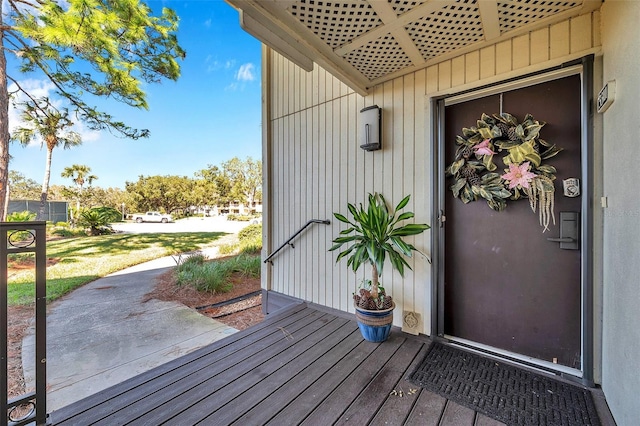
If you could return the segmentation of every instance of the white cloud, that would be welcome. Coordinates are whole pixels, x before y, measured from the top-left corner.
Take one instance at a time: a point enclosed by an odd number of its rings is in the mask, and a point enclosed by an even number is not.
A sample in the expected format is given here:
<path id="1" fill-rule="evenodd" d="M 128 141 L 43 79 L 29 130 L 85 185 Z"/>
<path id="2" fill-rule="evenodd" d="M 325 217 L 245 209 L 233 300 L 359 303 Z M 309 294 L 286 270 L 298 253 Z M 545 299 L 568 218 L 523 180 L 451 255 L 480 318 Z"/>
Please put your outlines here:
<path id="1" fill-rule="evenodd" d="M 17 82 L 21 88 L 28 93 L 34 98 L 52 97 L 55 87 L 50 81 L 44 80 L 28 79 Z M 23 92 L 17 92 L 12 98 L 9 109 L 9 131 L 11 132 L 18 127 L 25 125 L 20 116 L 20 110 L 14 106 L 26 101 L 27 99 Z M 83 142 L 95 141 L 100 139 L 100 132 L 89 129 L 81 122 L 76 122 L 71 130 L 77 132 L 81 137 Z M 52 99 L 51 104 L 58 109 L 64 107 L 64 102 L 59 99 Z M 17 85 L 13 83 L 7 88 L 10 93 L 17 91 Z M 30 144 L 40 146 L 42 140 L 38 139 Z"/>
<path id="2" fill-rule="evenodd" d="M 28 79 L 19 82 L 20 87 L 29 93 L 32 97 L 37 98 L 47 97 L 54 88 L 54 86 L 51 82 L 40 80 Z M 22 127 L 24 124 L 20 116 L 20 112 L 14 105 L 27 101 L 27 98 L 23 92 L 18 92 L 12 96 L 9 108 L 9 131 L 11 132 L 18 127 Z M 14 83 L 11 83 L 8 88 L 9 93 L 17 92 L 18 86 Z M 38 140 L 37 142 L 38 146 L 40 143 Z"/>
<path id="3" fill-rule="evenodd" d="M 212 20 L 210 19 L 208 19 L 204 21 L 204 26 L 208 28 L 210 28 L 212 23 Z"/>
<path id="4" fill-rule="evenodd" d="M 205 60 L 205 62 L 207 65 L 207 73 L 209 73 L 224 69 L 226 70 L 231 69 L 235 66 L 236 60 L 229 60 L 222 62 L 215 59 L 212 55 L 208 55 Z"/>
<path id="5" fill-rule="evenodd" d="M 51 92 L 56 87 L 50 81 L 44 80 L 31 79 L 27 79 L 19 82 L 20 87 L 29 93 L 35 98 L 49 96 Z M 17 90 L 17 85 L 13 82 L 8 89 L 9 92 L 13 92 Z M 17 101 L 22 101 L 27 100 L 23 93 L 19 92 Z"/>
<path id="6" fill-rule="evenodd" d="M 251 81 L 255 80 L 255 68 L 254 64 L 250 63 L 245 64 L 241 65 L 236 74 L 236 80 L 241 81 Z"/>
<path id="7" fill-rule="evenodd" d="M 227 86 L 226 86 L 224 90 L 232 92 L 238 90 L 239 86 L 238 83 L 232 83 Z"/>

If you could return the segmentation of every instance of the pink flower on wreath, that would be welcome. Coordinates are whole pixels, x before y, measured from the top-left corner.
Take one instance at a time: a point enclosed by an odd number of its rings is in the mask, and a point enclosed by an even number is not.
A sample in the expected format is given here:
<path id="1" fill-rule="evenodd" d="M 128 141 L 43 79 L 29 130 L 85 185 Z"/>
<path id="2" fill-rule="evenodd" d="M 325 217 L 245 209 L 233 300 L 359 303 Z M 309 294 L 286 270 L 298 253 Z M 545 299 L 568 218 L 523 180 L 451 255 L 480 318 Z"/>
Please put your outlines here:
<path id="1" fill-rule="evenodd" d="M 530 162 L 525 162 L 520 165 L 514 164 L 509 164 L 509 171 L 501 176 L 504 179 L 509 182 L 509 189 L 512 189 L 519 185 L 524 188 L 529 188 L 530 183 L 536 175 L 529 171 L 530 166 Z"/>
<path id="2" fill-rule="evenodd" d="M 478 155 L 492 155 L 496 153 L 491 150 L 491 149 L 489 145 L 490 141 L 490 139 L 485 139 L 485 140 L 478 144 L 473 147 L 474 152 Z"/>

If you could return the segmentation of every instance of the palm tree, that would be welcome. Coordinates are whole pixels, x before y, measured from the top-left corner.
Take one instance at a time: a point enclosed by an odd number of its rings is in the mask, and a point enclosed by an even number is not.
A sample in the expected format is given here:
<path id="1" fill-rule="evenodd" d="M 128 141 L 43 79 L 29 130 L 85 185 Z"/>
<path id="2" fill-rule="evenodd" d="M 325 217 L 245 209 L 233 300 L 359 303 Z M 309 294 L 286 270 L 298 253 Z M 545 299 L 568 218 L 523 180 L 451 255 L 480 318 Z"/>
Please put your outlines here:
<path id="1" fill-rule="evenodd" d="M 91 185 L 94 180 L 98 179 L 97 176 L 88 174 L 91 172 L 91 168 L 85 165 L 75 164 L 69 167 L 65 167 L 62 173 L 61 172 L 61 177 L 67 178 L 71 178 L 74 183 L 79 189 L 81 191 L 83 190 L 83 186 L 85 182 Z"/>
<path id="2" fill-rule="evenodd" d="M 47 152 L 44 177 L 40 199 L 40 205 L 37 220 L 45 220 L 44 213 L 49 189 L 52 155 L 54 148 L 62 146 L 64 150 L 80 145 L 82 141 L 80 135 L 73 131 L 69 130 L 74 124 L 69 117 L 68 109 L 59 110 L 52 106 L 49 99 L 45 98 L 38 101 L 34 100 L 22 104 L 23 108 L 21 116 L 23 126 L 15 129 L 11 136 L 11 140 L 17 141 L 25 147 L 35 140 L 40 140 L 41 147 L 46 146 Z"/>
<path id="3" fill-rule="evenodd" d="M 90 186 L 94 180 L 98 179 L 97 175 L 88 174 L 91 172 L 91 168 L 85 165 L 75 164 L 69 167 L 65 167 L 62 173 L 61 172 L 61 177 L 67 178 L 71 178 L 74 183 L 77 187 L 76 198 L 76 212 L 79 212 L 80 208 L 80 199 L 82 198 L 84 187 L 85 182 Z"/>

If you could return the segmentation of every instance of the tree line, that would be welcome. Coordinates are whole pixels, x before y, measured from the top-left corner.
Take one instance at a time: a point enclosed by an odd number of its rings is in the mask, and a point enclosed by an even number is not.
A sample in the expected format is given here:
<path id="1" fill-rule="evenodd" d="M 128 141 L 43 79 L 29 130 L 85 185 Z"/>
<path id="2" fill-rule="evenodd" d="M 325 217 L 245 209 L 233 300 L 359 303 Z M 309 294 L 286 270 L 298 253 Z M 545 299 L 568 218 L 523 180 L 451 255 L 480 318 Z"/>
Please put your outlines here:
<path id="1" fill-rule="evenodd" d="M 248 157 L 244 160 L 235 157 L 218 165 L 208 165 L 206 169 L 195 172 L 193 177 L 171 175 L 159 176 L 140 176 L 136 182 L 126 182 L 124 190 L 119 188 L 103 188 L 93 185 L 99 178 L 91 173 L 91 168 L 85 165 L 73 165 L 64 169 L 60 176 L 71 179 L 71 185 L 53 185 L 48 188 L 48 200 L 65 201 L 70 202 L 73 218 L 80 211 L 98 207 L 109 207 L 127 213 L 157 210 L 167 213 L 183 213 L 189 211 L 191 207 L 214 206 L 222 206 L 237 202 L 247 205 L 262 201 L 262 162 Z M 26 177 L 18 171 L 10 170 L 9 177 L 11 200 L 39 200 L 42 188 L 35 180 Z"/>

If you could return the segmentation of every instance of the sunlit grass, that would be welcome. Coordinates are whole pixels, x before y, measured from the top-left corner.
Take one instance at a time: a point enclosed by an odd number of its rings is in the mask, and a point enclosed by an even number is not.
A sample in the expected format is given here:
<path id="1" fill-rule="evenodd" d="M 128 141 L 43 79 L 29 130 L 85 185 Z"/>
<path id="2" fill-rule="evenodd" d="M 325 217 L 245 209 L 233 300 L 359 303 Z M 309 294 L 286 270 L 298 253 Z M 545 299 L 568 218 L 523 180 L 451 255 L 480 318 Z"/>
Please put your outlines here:
<path id="1" fill-rule="evenodd" d="M 202 232 L 201 233 L 145 234 L 118 234 L 57 240 L 47 242 L 47 257 L 52 260 L 47 268 L 47 300 L 52 301 L 80 286 L 99 278 L 128 267 L 164 256 L 192 251 L 208 246 L 214 245 L 216 240 L 226 234 L 222 233 Z M 8 300 L 10 305 L 30 304 L 34 302 L 35 294 L 34 280 L 35 272 L 32 267 L 11 274 L 8 278 Z"/>

